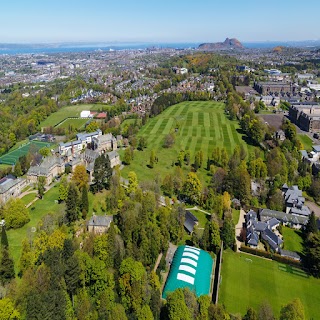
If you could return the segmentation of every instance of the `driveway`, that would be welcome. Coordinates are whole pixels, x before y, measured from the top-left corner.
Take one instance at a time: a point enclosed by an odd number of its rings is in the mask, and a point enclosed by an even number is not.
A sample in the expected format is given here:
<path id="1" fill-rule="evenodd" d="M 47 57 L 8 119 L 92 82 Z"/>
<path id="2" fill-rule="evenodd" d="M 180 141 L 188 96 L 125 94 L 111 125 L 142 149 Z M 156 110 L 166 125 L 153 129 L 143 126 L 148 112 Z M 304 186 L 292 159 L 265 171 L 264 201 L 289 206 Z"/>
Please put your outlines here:
<path id="1" fill-rule="evenodd" d="M 246 212 L 242 209 L 240 209 L 240 213 L 239 220 L 236 226 L 235 227 L 235 238 L 237 247 L 237 251 L 239 251 L 239 249 L 241 246 L 242 242 L 238 240 L 240 238 L 240 234 L 243 226 L 245 222 L 245 218 Z"/>
<path id="2" fill-rule="evenodd" d="M 305 200 L 305 205 L 309 207 L 310 209 L 310 211 L 314 211 L 315 215 L 315 216 L 320 218 L 320 207 L 315 203 L 307 200 L 306 202 Z"/>

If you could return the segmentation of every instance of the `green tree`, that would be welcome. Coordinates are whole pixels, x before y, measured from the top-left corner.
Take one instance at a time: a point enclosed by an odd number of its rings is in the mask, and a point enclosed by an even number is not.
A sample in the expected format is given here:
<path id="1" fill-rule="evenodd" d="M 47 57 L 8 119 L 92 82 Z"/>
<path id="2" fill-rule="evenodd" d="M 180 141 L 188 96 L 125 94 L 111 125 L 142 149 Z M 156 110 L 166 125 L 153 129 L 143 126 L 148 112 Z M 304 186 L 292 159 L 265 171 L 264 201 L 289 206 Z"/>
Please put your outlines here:
<path id="1" fill-rule="evenodd" d="M 112 175 L 112 170 L 109 157 L 108 155 L 101 154 L 95 161 L 94 166 L 94 170 L 93 174 L 95 186 L 95 190 L 100 191 L 104 189 L 104 188 L 108 188 L 110 183 L 110 179 Z"/>
<path id="2" fill-rule="evenodd" d="M 146 138 L 142 136 L 143 137 L 140 137 L 138 144 L 138 149 L 141 150 L 145 149 L 147 146 L 147 142 Z"/>
<path id="3" fill-rule="evenodd" d="M 243 316 L 243 320 L 259 320 L 258 317 L 258 316 L 255 310 L 254 309 L 250 307 L 250 309 L 249 307 L 244 317 Z"/>
<path id="4" fill-rule="evenodd" d="M 50 154 L 50 148 L 46 147 L 44 147 L 40 149 L 39 152 L 43 157 L 44 158 L 48 157 Z"/>
<path id="5" fill-rule="evenodd" d="M 0 299 L 0 311 L 1 309 L 0 316 L 0 320 L 20 320 L 21 318 L 21 316 L 19 312 L 15 307 L 13 301 L 9 298 L 2 298 L 4 299 Z"/>
<path id="6" fill-rule="evenodd" d="M 78 220 L 79 216 L 78 211 L 78 192 L 76 187 L 72 182 L 69 186 L 67 199 L 66 200 L 66 219 L 68 223 L 69 224 L 70 224 Z"/>
<path id="7" fill-rule="evenodd" d="M 310 233 L 304 244 L 305 254 L 305 263 L 308 268 L 312 274 L 316 277 L 320 277 L 320 233 L 318 232 L 316 233 Z"/>
<path id="8" fill-rule="evenodd" d="M 173 292 L 169 294 L 168 293 L 166 306 L 169 320 L 191 320 L 192 318 L 190 311 L 185 303 L 183 290 L 179 288 Z"/>
<path id="9" fill-rule="evenodd" d="M 10 199 L 5 205 L 3 209 L 4 216 L 6 224 L 6 227 L 15 229 L 21 227 L 30 221 L 29 215 L 29 211 L 28 210 L 21 199 Z"/>
<path id="10" fill-rule="evenodd" d="M 155 163 L 156 158 L 154 150 L 152 150 L 150 155 L 149 166 L 151 168 L 153 168 Z"/>
<path id="11" fill-rule="evenodd" d="M 66 176 L 64 175 L 61 180 L 59 187 L 59 198 L 58 198 L 60 202 L 65 201 L 67 199 L 68 193 L 68 181 Z"/>
<path id="12" fill-rule="evenodd" d="M 0 280 L 2 284 L 3 285 L 4 285 L 10 282 L 15 276 L 14 266 L 14 262 L 13 259 L 10 258 L 9 253 L 7 249 L 3 249 L 2 251 L 2 255 L 0 263 Z"/>
<path id="13" fill-rule="evenodd" d="M 232 248 L 235 241 L 235 227 L 233 222 L 231 218 L 226 218 L 224 221 L 221 231 L 221 239 L 223 240 L 224 248 Z"/>
<path id="14" fill-rule="evenodd" d="M 143 305 L 141 309 L 137 312 L 137 316 L 139 320 L 153 320 L 154 318 L 151 310 L 149 306 L 149 305 L 144 304 L 146 305 Z"/>
<path id="15" fill-rule="evenodd" d="M 205 226 L 202 238 L 200 243 L 202 248 L 207 251 L 212 251 L 216 253 L 218 253 L 220 246 L 221 241 L 220 236 L 220 232 L 218 223 L 214 221 L 208 221 Z"/>
<path id="16" fill-rule="evenodd" d="M 306 235 L 308 235 L 310 233 L 317 233 L 318 231 L 318 229 L 315 214 L 313 210 L 309 216 L 305 231 Z"/>
<path id="17" fill-rule="evenodd" d="M 17 161 L 14 167 L 14 175 L 17 177 L 19 177 L 23 175 L 23 174 L 20 162 L 18 161 Z"/>
<path id="18" fill-rule="evenodd" d="M 294 300 L 283 307 L 281 308 L 280 315 L 280 320 L 303 320 L 305 319 L 304 310 L 303 306 L 299 298 L 294 299 Z"/>
<path id="19" fill-rule="evenodd" d="M 80 208 L 80 209 L 82 213 L 82 218 L 85 219 L 86 219 L 89 209 L 89 203 L 88 194 L 88 190 L 86 185 L 84 185 L 82 189 L 81 203 Z"/>
<path id="20" fill-rule="evenodd" d="M 44 176 L 39 176 L 38 179 L 37 185 L 38 191 L 38 195 L 41 200 L 43 196 L 45 191 L 45 184 L 46 180 Z"/>
<path id="21" fill-rule="evenodd" d="M 99 129 L 99 124 L 95 121 L 91 121 L 86 127 L 86 132 L 90 133 L 95 131 Z"/>
<path id="22" fill-rule="evenodd" d="M 130 147 L 128 147 L 125 149 L 124 156 L 124 161 L 126 165 L 130 165 L 130 164 L 132 160 L 131 152 Z"/>
<path id="23" fill-rule="evenodd" d="M 9 245 L 7 236 L 6 229 L 5 225 L 3 225 L 1 229 L 1 248 L 6 249 L 8 249 Z"/>
<path id="24" fill-rule="evenodd" d="M 202 186 L 200 181 L 195 172 L 191 172 L 187 175 L 187 179 L 183 185 L 182 191 L 184 195 L 188 198 L 191 203 L 194 203 L 199 204 L 201 199 L 202 187 Z"/>
<path id="25" fill-rule="evenodd" d="M 165 176 L 162 184 L 162 189 L 165 195 L 171 197 L 174 191 L 174 182 L 171 174 L 169 174 Z"/>
<path id="26" fill-rule="evenodd" d="M 136 173 L 134 171 L 130 171 L 128 174 L 128 185 L 127 192 L 128 194 L 135 193 L 138 187 L 138 179 Z"/>

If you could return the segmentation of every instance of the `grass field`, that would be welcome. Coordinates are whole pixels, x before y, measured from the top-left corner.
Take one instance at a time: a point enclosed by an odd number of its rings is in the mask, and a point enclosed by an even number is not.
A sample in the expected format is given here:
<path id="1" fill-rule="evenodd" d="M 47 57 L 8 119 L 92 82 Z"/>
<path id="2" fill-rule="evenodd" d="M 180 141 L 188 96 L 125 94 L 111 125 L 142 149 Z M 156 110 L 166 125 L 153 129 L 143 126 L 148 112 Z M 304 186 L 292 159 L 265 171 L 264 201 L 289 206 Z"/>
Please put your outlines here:
<path id="1" fill-rule="evenodd" d="M 304 150 L 311 151 L 312 149 L 313 142 L 311 138 L 308 135 L 304 134 L 298 134 L 297 137 L 300 141 L 302 143 L 303 147 Z"/>
<path id="2" fill-rule="evenodd" d="M 44 147 L 52 145 L 50 143 L 37 141 L 31 141 L 33 142 L 28 142 L 23 145 L 21 145 L 17 148 L 14 148 L 7 153 L 0 157 L 0 163 L 7 164 L 11 165 L 16 163 L 16 162 L 19 158 L 20 157 L 28 153 L 31 147 L 35 149 L 31 149 L 35 151 L 36 151 Z"/>
<path id="3" fill-rule="evenodd" d="M 302 253 L 303 248 L 302 243 L 303 241 L 301 236 L 301 232 L 300 230 L 296 230 L 288 227 L 283 226 L 282 228 L 282 232 L 284 243 L 284 249 L 287 250 L 294 251 L 298 253 Z"/>
<path id="4" fill-rule="evenodd" d="M 268 260 L 243 253 L 237 253 L 227 250 L 223 255 L 219 302 L 225 304 L 227 310 L 232 313 L 240 313 L 244 315 L 248 307 L 252 307 L 257 310 L 259 305 L 264 301 L 268 301 L 271 305 L 276 316 L 278 317 L 282 306 L 295 298 L 299 298 L 304 306 L 306 319 L 318 319 L 319 315 L 320 287 L 320 279 L 316 279 L 307 275 L 302 271 L 277 262 Z"/>
<path id="5" fill-rule="evenodd" d="M 36 227 L 42 217 L 49 213 L 56 213 L 64 209 L 64 204 L 59 204 L 54 201 L 58 200 L 59 190 L 58 185 L 55 185 L 45 194 L 42 200 L 38 200 L 29 208 L 30 220 L 26 225 L 21 228 L 17 229 L 11 229 L 7 231 L 10 252 L 15 262 L 16 271 L 18 270 L 19 258 L 20 260 L 22 245 L 22 240 L 28 237 L 32 236 L 31 228 Z M 35 194 L 30 194 L 32 195 L 27 195 L 28 199 L 23 199 L 24 203 L 28 200 L 33 200 L 29 198 L 34 198 Z"/>
<path id="6" fill-rule="evenodd" d="M 194 162 L 194 156 L 197 151 L 202 150 L 204 155 L 204 166 L 206 165 L 207 157 L 211 156 L 213 148 L 217 146 L 226 148 L 230 155 L 236 145 L 243 145 L 246 150 L 253 150 L 254 147 L 248 145 L 243 139 L 243 135 L 238 132 L 239 126 L 237 121 L 232 121 L 227 118 L 224 113 L 224 104 L 210 101 L 204 102 L 184 102 L 173 106 L 167 109 L 159 115 L 149 120 L 146 125 L 141 128 L 138 134 L 138 138 L 144 136 L 147 140 L 147 148 L 143 151 L 135 151 L 135 157 L 131 164 L 123 169 L 122 174 L 126 177 L 129 171 L 135 171 L 139 180 L 150 180 L 154 178 L 156 174 L 164 175 L 173 171 L 173 165 L 176 161 L 180 150 L 189 150 L 191 155 L 191 162 Z M 174 146 L 171 148 L 163 148 L 164 137 L 177 127 L 179 126 L 178 132 L 174 133 L 176 137 Z M 159 162 L 151 169 L 147 167 L 149 161 L 151 150 L 155 150 Z M 202 169 L 198 172 L 203 181 L 208 179 L 206 170 Z M 190 167 L 184 167 L 185 172 L 190 172 Z"/>
<path id="7" fill-rule="evenodd" d="M 100 104 L 84 104 L 82 105 L 78 105 L 68 106 L 60 109 L 56 112 L 50 115 L 47 119 L 42 122 L 40 126 L 43 127 L 48 127 L 57 125 L 60 122 L 65 119 L 69 117 L 80 117 L 80 115 L 81 111 L 86 110 L 99 110 L 103 108 L 107 108 L 111 106 Z"/>
<path id="8" fill-rule="evenodd" d="M 36 198 L 37 194 L 37 193 L 32 192 L 32 193 L 26 195 L 22 198 L 21 199 L 25 205 L 27 205 Z"/>
<path id="9" fill-rule="evenodd" d="M 78 118 L 80 119 L 67 119 L 58 125 L 57 127 L 61 128 L 65 128 L 66 129 L 70 127 L 71 126 L 76 129 L 81 129 L 83 127 L 84 129 L 84 126 L 88 120 L 89 119 L 84 119 Z"/>

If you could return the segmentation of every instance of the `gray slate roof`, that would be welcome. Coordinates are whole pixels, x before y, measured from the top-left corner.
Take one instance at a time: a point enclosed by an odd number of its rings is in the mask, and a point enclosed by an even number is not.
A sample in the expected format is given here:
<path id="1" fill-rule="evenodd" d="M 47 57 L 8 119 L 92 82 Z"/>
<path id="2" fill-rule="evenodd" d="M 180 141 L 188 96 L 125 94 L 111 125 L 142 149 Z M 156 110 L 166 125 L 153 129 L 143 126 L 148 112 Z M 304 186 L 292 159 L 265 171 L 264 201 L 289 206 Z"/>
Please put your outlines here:
<path id="1" fill-rule="evenodd" d="M 0 180 L 0 194 L 2 194 L 8 191 L 8 190 L 23 181 L 22 180 L 21 178 L 16 178 L 10 175 L 5 177 Z"/>
<path id="2" fill-rule="evenodd" d="M 189 233 L 192 233 L 195 225 L 198 223 L 198 220 L 190 211 L 186 210 L 185 215 L 185 219 L 184 226 Z"/>
<path id="3" fill-rule="evenodd" d="M 263 209 L 259 212 L 260 216 L 260 219 L 263 221 L 269 220 L 271 218 L 275 218 L 282 222 L 287 223 L 287 222 L 295 224 L 306 225 L 308 221 L 308 217 L 302 216 L 298 216 L 288 213 L 267 209 Z"/>
<path id="4" fill-rule="evenodd" d="M 113 216 L 101 216 L 93 215 L 89 221 L 88 224 L 88 226 L 93 226 L 95 227 L 100 226 L 104 226 L 106 227 L 110 225 L 110 224 L 113 220 Z"/>

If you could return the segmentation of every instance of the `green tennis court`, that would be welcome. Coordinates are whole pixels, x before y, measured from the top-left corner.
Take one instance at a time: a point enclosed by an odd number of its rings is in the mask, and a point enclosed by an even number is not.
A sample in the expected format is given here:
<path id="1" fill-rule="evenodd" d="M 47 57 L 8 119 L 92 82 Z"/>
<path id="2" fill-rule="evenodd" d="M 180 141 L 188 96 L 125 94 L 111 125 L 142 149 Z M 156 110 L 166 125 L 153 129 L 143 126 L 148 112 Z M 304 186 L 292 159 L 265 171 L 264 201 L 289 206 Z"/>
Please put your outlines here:
<path id="1" fill-rule="evenodd" d="M 47 142 L 33 141 L 31 142 L 27 142 L 27 143 L 12 151 L 10 151 L 4 155 L 0 157 L 0 164 L 3 164 L 14 165 L 21 156 L 26 155 L 29 151 L 33 152 L 37 152 L 40 149 L 44 147 L 50 147 L 51 144 Z"/>

